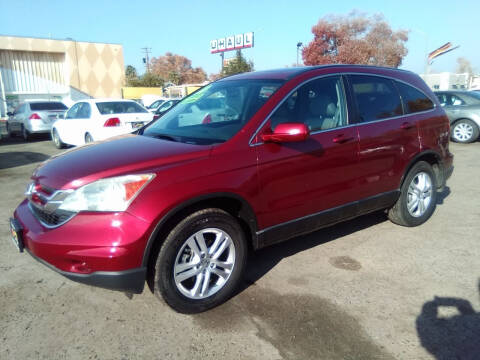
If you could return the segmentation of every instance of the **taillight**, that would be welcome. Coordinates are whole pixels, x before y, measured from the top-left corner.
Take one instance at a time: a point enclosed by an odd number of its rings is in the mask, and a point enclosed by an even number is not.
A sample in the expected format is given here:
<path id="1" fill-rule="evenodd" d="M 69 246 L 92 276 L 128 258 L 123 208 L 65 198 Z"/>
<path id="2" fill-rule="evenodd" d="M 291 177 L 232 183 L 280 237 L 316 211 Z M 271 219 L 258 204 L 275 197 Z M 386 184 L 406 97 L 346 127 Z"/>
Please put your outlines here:
<path id="1" fill-rule="evenodd" d="M 155 120 L 161 117 L 159 116 L 161 115 L 156 115 L 158 114 L 154 115 L 153 120 Z"/>
<path id="2" fill-rule="evenodd" d="M 104 127 L 109 127 L 120 126 L 120 119 L 115 117 L 116 118 L 110 118 L 104 123 Z"/>
<path id="3" fill-rule="evenodd" d="M 41 120 L 41 117 L 36 113 L 32 113 L 34 114 L 30 115 L 29 120 Z"/>

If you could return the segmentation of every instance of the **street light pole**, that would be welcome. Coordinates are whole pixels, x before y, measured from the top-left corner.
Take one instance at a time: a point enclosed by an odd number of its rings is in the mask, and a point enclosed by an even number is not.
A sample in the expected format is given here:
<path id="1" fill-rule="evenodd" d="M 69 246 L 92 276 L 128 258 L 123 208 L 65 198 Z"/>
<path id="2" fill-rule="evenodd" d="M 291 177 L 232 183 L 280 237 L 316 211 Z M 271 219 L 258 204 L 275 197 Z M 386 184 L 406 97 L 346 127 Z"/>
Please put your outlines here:
<path id="1" fill-rule="evenodd" d="M 297 58 L 296 65 L 298 68 L 299 64 L 299 51 L 302 45 L 303 45 L 302 42 L 298 42 L 297 45 Z"/>

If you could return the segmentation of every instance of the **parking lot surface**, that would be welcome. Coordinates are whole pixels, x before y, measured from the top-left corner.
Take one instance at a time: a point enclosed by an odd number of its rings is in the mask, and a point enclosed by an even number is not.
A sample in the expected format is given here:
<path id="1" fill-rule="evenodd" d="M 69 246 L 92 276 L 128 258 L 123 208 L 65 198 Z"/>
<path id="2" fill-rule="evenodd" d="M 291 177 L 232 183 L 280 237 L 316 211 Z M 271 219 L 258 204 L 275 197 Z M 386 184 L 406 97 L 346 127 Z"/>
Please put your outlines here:
<path id="1" fill-rule="evenodd" d="M 10 240 L 8 219 L 22 198 L 31 173 L 40 162 L 59 152 L 47 138 L 26 143 L 18 138 L 0 140 L 0 188 L 2 196 L 0 203 L 0 359 L 320 359 L 404 359 L 459 358 L 474 359 L 480 357 L 480 161 L 480 142 L 466 145 L 450 144 L 455 157 L 455 170 L 447 188 L 440 195 L 436 211 L 430 220 L 417 228 L 405 228 L 392 224 L 381 211 L 270 247 L 252 254 L 243 290 L 224 305 L 200 315 L 178 315 L 146 289 L 143 294 L 129 298 L 124 294 L 71 282 L 36 261 L 26 253 L 18 254 Z"/>

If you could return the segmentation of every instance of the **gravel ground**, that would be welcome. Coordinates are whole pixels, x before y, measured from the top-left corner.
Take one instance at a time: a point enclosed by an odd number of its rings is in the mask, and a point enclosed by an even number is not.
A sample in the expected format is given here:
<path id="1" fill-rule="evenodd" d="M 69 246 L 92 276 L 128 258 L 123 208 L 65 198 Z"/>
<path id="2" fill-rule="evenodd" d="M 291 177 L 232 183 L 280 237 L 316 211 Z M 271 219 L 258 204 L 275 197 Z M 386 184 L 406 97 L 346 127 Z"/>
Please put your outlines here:
<path id="1" fill-rule="evenodd" d="M 58 152 L 49 140 L 40 138 L 30 143 L 15 138 L 0 140 L 0 188 L 2 195 L 0 206 L 0 359 L 275 359 L 476 359 L 480 358 L 480 261 L 480 207 L 477 202 L 480 197 L 480 142 L 467 145 L 452 144 L 451 149 L 455 156 L 455 170 L 432 218 L 420 227 L 404 228 L 390 223 L 382 212 L 366 216 L 262 250 L 251 256 L 244 290 L 224 305 L 203 314 L 190 316 L 177 314 L 148 291 L 130 298 L 124 294 L 71 282 L 32 259 L 29 255 L 16 252 L 9 238 L 8 218 L 21 200 L 30 175 L 39 162 Z"/>

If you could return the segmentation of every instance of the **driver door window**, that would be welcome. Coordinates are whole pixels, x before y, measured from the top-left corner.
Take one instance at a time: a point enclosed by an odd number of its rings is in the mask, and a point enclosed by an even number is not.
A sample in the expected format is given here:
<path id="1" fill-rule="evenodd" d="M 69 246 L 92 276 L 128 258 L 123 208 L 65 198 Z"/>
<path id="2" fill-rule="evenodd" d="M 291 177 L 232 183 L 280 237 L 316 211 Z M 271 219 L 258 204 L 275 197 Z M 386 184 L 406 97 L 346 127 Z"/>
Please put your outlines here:
<path id="1" fill-rule="evenodd" d="M 337 128 L 347 125 L 346 107 L 342 81 L 338 75 L 314 80 L 307 83 L 289 96 L 270 118 L 272 131 L 279 123 L 294 122 L 300 122 L 306 124 L 311 132 L 315 132 Z"/>

